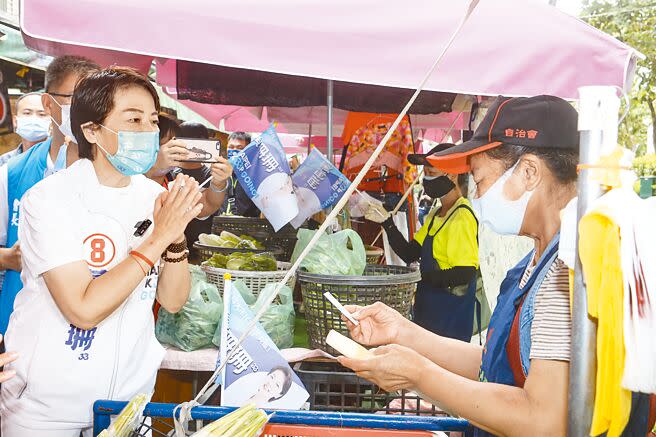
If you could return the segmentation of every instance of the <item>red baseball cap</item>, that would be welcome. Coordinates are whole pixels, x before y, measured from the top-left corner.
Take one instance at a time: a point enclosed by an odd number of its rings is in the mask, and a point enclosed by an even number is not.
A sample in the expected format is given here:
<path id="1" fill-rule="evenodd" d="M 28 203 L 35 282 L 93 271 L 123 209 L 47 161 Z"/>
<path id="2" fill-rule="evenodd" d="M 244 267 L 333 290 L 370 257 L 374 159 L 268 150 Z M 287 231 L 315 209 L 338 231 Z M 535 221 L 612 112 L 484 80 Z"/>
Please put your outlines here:
<path id="1" fill-rule="evenodd" d="M 578 113 L 567 101 L 554 96 L 543 95 L 529 98 L 511 98 L 499 96 L 490 107 L 470 140 L 445 150 L 432 154 L 426 158 L 432 166 L 449 173 L 464 173 L 470 171 L 469 159 L 471 155 L 495 148 L 505 143 L 528 147 L 577 150 L 579 145 Z"/>

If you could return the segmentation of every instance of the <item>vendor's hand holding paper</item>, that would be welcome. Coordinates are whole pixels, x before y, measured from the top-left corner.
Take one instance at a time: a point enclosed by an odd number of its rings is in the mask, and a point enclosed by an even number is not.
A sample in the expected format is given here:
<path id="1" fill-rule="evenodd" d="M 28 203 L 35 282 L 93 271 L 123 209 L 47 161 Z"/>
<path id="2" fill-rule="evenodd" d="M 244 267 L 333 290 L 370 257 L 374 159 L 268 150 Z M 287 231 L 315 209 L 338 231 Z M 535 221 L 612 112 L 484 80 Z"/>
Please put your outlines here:
<path id="1" fill-rule="evenodd" d="M 351 313 L 352 317 L 360 322 L 357 326 L 350 322 L 342 315 L 342 319 L 346 324 L 352 339 L 361 344 L 367 346 L 379 346 L 397 342 L 401 331 L 407 327 L 410 322 L 397 311 L 380 302 L 377 302 L 372 305 L 364 307 L 350 305 L 346 305 L 345 309 Z"/>
<path id="2" fill-rule="evenodd" d="M 414 389 L 423 373 L 421 369 L 426 368 L 433 363 L 413 350 L 393 343 L 392 345 L 383 346 L 370 350 L 373 354 L 370 358 L 362 359 L 353 359 L 341 356 L 337 358 L 341 364 L 353 370 L 358 376 L 374 383 L 385 390 L 390 392 L 405 389 Z"/>

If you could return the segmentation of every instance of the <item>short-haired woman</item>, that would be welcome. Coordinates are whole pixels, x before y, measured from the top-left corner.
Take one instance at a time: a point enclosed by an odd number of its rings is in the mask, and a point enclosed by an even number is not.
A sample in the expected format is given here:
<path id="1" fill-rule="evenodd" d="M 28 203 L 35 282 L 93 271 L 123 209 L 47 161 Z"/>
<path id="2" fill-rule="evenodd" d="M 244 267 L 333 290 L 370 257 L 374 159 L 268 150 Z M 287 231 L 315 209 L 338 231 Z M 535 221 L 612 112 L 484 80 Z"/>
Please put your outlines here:
<path id="1" fill-rule="evenodd" d="M 115 67 L 92 74 L 79 82 L 73 96 L 71 114 L 73 132 L 78 141 L 80 160 L 65 170 L 39 183 L 23 198 L 19 236 L 23 255 L 23 289 L 17 299 L 6 337 L 7 349 L 18 353 L 20 358 L 6 367 L 16 372 L 16 377 L 2 384 L 2 434 L 6 437 L 33 435 L 78 437 L 91 434 L 93 402 L 98 399 L 127 400 L 139 393 L 151 393 L 164 351 L 154 337 L 152 306 L 155 299 L 170 312 L 177 312 L 187 301 L 190 286 L 184 230 L 189 222 L 202 211 L 197 181 L 180 175 L 170 191 L 143 176 L 155 162 L 159 146 L 158 119 L 159 101 L 155 90 L 147 78 L 132 69 Z"/>

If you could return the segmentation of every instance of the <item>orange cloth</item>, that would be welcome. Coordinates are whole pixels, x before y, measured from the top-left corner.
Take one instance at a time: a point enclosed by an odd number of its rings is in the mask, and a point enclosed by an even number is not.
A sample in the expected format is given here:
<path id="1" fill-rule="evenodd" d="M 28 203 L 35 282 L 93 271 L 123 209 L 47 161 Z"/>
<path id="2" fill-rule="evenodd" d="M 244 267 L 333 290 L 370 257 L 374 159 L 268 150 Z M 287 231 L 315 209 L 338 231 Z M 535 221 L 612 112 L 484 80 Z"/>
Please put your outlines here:
<path id="1" fill-rule="evenodd" d="M 374 179 L 380 177 L 382 164 L 387 167 L 387 176 L 391 177 L 384 182 L 380 181 L 364 182 L 357 188 L 364 190 L 404 193 L 406 187 L 414 180 L 417 174 L 416 168 L 407 161 L 407 155 L 414 152 L 414 146 L 409 118 L 405 116 L 401 122 L 387 144 L 385 148 L 367 174 L 365 179 Z M 348 146 L 345 158 L 343 172 L 349 179 L 353 180 L 366 161 L 387 133 L 397 116 L 393 114 L 355 113 L 351 111 L 347 117 L 342 137 L 344 144 Z M 397 175 L 402 175 L 398 179 Z"/>

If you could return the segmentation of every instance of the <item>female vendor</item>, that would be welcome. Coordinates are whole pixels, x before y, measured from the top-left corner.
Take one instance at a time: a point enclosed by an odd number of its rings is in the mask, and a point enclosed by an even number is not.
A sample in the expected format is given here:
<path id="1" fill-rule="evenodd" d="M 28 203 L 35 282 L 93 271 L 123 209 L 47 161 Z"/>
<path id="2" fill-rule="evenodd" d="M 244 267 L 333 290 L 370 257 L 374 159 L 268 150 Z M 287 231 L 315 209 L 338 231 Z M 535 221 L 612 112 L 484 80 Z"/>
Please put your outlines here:
<path id="1" fill-rule="evenodd" d="M 413 319 L 416 324 L 436 334 L 465 341 L 471 340 L 476 298 L 476 276 L 479 262 L 477 237 L 478 223 L 470 204 L 465 197 L 468 174 L 447 174 L 429 164 L 427 157 L 448 148 L 454 144 L 443 144 L 435 147 L 427 154 L 408 155 L 408 162 L 424 166 L 423 186 L 425 194 L 432 198 L 440 200 L 440 207 L 431 211 L 412 241 L 408 242 L 395 225 L 391 216 L 384 208 L 373 203 L 365 218 L 382 223 L 393 249 L 407 264 L 420 260 L 421 281 L 418 285 L 413 308 Z"/>
<path id="2" fill-rule="evenodd" d="M 566 436 L 567 401 L 571 335 L 571 324 L 567 268 L 557 258 L 560 224 L 560 212 L 575 195 L 578 155 L 577 113 L 570 104 L 556 97 L 540 96 L 531 98 L 498 98 L 490 108 L 471 140 L 428 158 L 433 165 L 447 170 L 469 166 L 476 185 L 476 197 L 472 202 L 480 220 L 499 234 L 524 235 L 534 240 L 534 249 L 515 267 L 509 271 L 501 286 L 498 302 L 491 320 L 485 347 L 443 337 L 430 332 L 406 320 L 398 313 L 380 303 L 364 308 L 349 308 L 361 322 L 359 326 L 349 325 L 353 339 L 366 345 L 379 346 L 370 359 L 356 360 L 342 357 L 339 361 L 387 390 L 413 389 L 438 403 L 453 414 L 466 418 L 477 427 L 477 436 Z"/>
<path id="3" fill-rule="evenodd" d="M 23 290 L 18 296 L 6 336 L 7 349 L 18 353 L 19 359 L 5 367 L 16 372 L 16 376 L 2 385 L 2 436 L 9 437 L 30 435 L 72 437 L 91 435 L 93 402 L 99 399 L 127 400 L 139 393 L 151 393 L 164 351 L 155 338 L 152 308 L 154 299 L 170 312 L 177 312 L 187 301 L 190 285 L 184 229 L 203 209 L 197 181 L 180 175 L 170 191 L 143 176 L 155 163 L 159 143 L 157 122 L 159 102 L 156 91 L 146 77 L 129 68 L 112 67 L 90 75 L 77 84 L 72 101 L 71 117 L 74 134 L 78 141 L 80 160 L 64 171 L 44 180 L 27 193 L 23 200 L 19 235 L 23 256 Z"/>

